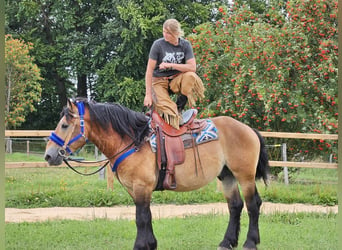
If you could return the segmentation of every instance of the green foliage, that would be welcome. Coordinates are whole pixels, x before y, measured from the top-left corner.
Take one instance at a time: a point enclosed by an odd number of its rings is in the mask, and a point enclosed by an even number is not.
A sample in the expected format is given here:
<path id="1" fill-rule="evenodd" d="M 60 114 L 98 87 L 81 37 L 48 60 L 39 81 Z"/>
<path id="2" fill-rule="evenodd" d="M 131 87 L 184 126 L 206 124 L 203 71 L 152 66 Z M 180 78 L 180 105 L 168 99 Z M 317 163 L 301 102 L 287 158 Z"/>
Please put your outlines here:
<path id="1" fill-rule="evenodd" d="M 26 116 L 30 113 L 36 111 L 34 104 L 40 101 L 41 93 L 42 89 L 40 83 L 42 79 L 40 75 L 40 71 L 36 64 L 33 63 L 33 58 L 29 55 L 31 49 L 32 51 L 33 44 L 22 41 L 23 40 L 13 39 L 11 35 L 5 35 L 5 66 L 6 70 L 5 76 L 6 88 L 5 99 L 6 97 L 5 118 L 5 129 L 15 129 L 25 122 Z"/>
<path id="2" fill-rule="evenodd" d="M 125 77 L 122 81 L 116 84 L 112 83 L 111 85 L 106 85 L 106 89 L 103 93 L 103 99 L 124 104 L 129 108 L 138 111 L 142 111 L 142 105 L 141 101 L 144 97 L 145 89 L 145 84 L 143 80 L 135 81 L 134 79 Z"/>
<path id="3" fill-rule="evenodd" d="M 40 81 L 42 89 L 41 97 L 41 101 L 34 106 L 37 112 L 29 114 L 26 121 L 21 128 L 30 129 L 53 129 L 59 119 L 59 113 L 66 102 L 66 96 L 71 96 L 74 88 L 71 84 L 67 70 L 70 65 L 64 59 L 63 53 L 67 53 L 66 48 L 66 41 L 61 41 L 64 33 L 60 30 L 60 26 L 63 22 L 58 20 L 56 5 L 56 1 L 49 1 L 39 2 L 31 0 L 23 1 L 5 1 L 6 6 L 5 19 L 5 30 L 7 34 L 12 34 L 14 38 L 19 38 L 27 42 L 33 43 L 34 47 L 29 53 L 34 56 L 34 61 L 40 69 L 43 80 Z"/>
<path id="4" fill-rule="evenodd" d="M 117 85 L 118 91 L 120 94 L 118 97 L 118 102 L 121 103 L 127 103 L 129 108 L 137 110 L 142 107 L 141 106 L 141 101 L 144 97 L 145 90 L 145 86 L 144 81 L 135 81 L 131 78 L 124 78 L 124 80 Z"/>
<path id="5" fill-rule="evenodd" d="M 199 73 L 203 78 L 206 88 L 206 100 L 199 104 L 201 111 L 201 116 L 208 116 L 229 115 L 260 130 L 269 131 L 279 131 L 309 133 L 337 133 L 337 40 L 336 23 L 337 1 L 331 1 L 326 2 L 316 1 L 295 1 L 288 1 L 286 10 L 289 18 L 285 19 L 281 7 L 277 5 L 269 7 L 269 11 L 259 14 L 252 12 L 248 6 L 236 4 L 230 11 L 230 15 L 226 15 L 224 8 L 219 8 L 224 17 L 214 23 L 207 23 L 196 27 L 190 37 L 199 66 Z M 312 146 L 316 153 L 332 153 L 336 156 L 337 148 L 332 146 L 335 142 L 314 141 L 314 145 L 310 143 L 292 146 L 294 154 L 300 151 L 312 151 Z"/>

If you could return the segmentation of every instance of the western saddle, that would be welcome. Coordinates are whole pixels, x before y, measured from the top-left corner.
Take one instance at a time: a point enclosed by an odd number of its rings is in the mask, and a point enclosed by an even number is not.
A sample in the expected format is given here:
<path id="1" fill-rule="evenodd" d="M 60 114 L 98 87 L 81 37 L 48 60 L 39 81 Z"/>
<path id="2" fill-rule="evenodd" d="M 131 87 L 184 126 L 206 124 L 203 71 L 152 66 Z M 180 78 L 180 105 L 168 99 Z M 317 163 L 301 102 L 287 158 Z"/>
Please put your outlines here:
<path id="1" fill-rule="evenodd" d="M 159 170 L 159 178 L 156 190 L 174 190 L 177 186 L 175 176 L 175 165 L 184 163 L 185 159 L 185 150 L 182 135 L 187 134 L 191 135 L 200 131 L 206 127 L 206 120 L 199 120 L 195 119 L 198 111 L 194 109 L 189 109 L 182 115 L 183 123 L 178 130 L 176 129 L 164 121 L 156 111 L 152 111 L 151 118 L 151 126 L 156 135 L 157 153 L 157 162 Z M 192 147 L 195 146 L 194 136 L 191 136 L 192 140 Z"/>

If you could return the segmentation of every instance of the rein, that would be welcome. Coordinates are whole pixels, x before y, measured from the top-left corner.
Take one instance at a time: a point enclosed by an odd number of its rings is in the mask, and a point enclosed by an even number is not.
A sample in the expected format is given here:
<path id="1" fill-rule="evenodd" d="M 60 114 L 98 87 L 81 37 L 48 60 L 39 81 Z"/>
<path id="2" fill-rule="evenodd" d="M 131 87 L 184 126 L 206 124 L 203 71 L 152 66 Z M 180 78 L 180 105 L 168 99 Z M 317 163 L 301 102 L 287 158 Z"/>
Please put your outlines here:
<path id="1" fill-rule="evenodd" d="M 64 163 L 72 170 L 76 173 L 84 176 L 88 176 L 93 175 L 99 172 L 107 166 L 109 162 L 109 160 L 101 167 L 97 170 L 93 172 L 89 173 L 84 173 L 80 172 L 70 165 L 67 159 L 68 158 L 63 158 Z M 84 161 L 78 161 L 76 162 L 84 163 Z M 73 161 L 75 161 L 74 159 Z"/>
<path id="2" fill-rule="evenodd" d="M 134 143 L 133 142 L 127 146 L 122 150 L 111 157 L 104 160 L 94 161 L 85 161 L 75 160 L 68 157 L 63 156 L 63 160 L 66 165 L 73 171 L 78 174 L 85 176 L 88 176 L 96 174 L 106 167 L 109 164 L 110 160 L 120 155 L 120 157 L 116 160 L 114 164 L 113 163 L 112 171 L 115 172 L 121 162 L 128 156 L 137 151 L 137 149 L 135 148 L 131 148 L 132 147 Z M 93 172 L 86 174 L 87 173 L 82 173 L 77 170 L 69 164 L 68 160 L 80 163 L 96 163 L 100 162 L 107 161 L 104 165 L 97 170 Z M 132 149 L 128 150 L 130 148 Z"/>
<path id="3" fill-rule="evenodd" d="M 131 148 L 133 145 L 134 144 L 133 142 L 127 146 L 122 150 L 111 157 L 104 160 L 94 161 L 85 161 L 72 159 L 67 157 L 63 156 L 63 160 L 66 165 L 72 170 L 78 174 L 85 176 L 88 176 L 93 175 L 99 172 L 103 169 L 109 164 L 110 160 L 120 155 L 121 153 L 121 155 L 113 165 L 112 169 L 113 173 L 117 168 L 121 161 L 134 152 L 138 151 L 137 150 L 136 148 Z M 100 162 L 107 161 L 104 165 L 97 170 L 93 172 L 89 173 L 82 173 L 77 170 L 69 164 L 68 160 L 80 163 L 96 163 Z M 132 149 L 128 150 L 130 148 Z"/>

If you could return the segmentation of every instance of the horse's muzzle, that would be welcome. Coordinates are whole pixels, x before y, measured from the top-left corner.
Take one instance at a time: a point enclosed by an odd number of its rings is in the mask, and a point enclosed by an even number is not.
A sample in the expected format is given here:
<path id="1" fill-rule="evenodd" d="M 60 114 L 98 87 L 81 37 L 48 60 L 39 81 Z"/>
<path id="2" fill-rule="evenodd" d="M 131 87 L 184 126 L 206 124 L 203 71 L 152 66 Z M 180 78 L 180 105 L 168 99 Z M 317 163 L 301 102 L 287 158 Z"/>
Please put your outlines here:
<path id="1" fill-rule="evenodd" d="M 46 150 L 44 158 L 46 162 L 47 161 L 49 165 L 54 165 L 56 166 L 62 164 L 63 158 L 66 157 L 62 155 L 63 153 L 63 152 L 59 152 L 63 150 L 65 155 L 66 151 L 63 149 L 50 148 Z"/>

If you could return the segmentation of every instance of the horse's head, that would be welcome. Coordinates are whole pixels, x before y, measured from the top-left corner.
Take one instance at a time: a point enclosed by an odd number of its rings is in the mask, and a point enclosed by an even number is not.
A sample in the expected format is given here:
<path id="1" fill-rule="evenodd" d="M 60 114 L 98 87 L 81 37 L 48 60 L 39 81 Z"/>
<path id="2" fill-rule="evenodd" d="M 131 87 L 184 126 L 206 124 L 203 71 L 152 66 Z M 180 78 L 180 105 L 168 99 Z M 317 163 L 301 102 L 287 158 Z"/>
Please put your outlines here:
<path id="1" fill-rule="evenodd" d="M 84 116 L 85 111 L 83 102 L 77 102 L 73 103 L 69 99 L 67 105 L 62 112 L 62 117 L 57 126 L 54 132 L 52 132 L 46 147 L 45 154 L 45 160 L 51 165 L 60 165 L 65 157 L 71 154 L 81 147 L 86 143 L 87 139 L 85 135 Z"/>

